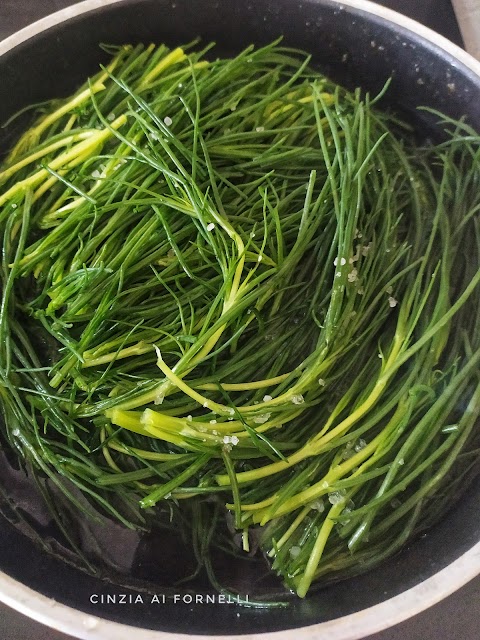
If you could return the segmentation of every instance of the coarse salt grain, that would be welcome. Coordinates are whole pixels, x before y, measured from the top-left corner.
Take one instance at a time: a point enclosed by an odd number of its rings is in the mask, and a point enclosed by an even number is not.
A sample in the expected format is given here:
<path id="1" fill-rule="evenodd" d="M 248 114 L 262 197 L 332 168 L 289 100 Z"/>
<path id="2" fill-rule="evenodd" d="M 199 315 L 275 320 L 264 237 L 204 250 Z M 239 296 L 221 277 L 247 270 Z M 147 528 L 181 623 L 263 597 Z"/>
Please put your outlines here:
<path id="1" fill-rule="evenodd" d="M 263 126 L 260 126 L 256 127 L 256 132 L 263 132 L 265 130 Z"/>
<path id="2" fill-rule="evenodd" d="M 299 405 L 304 403 L 304 398 L 302 394 L 297 394 L 292 397 L 292 403 L 296 405 Z"/>
<path id="3" fill-rule="evenodd" d="M 166 116 L 164 119 L 164 124 L 168 127 L 172 125 L 173 121 L 169 116 Z"/>
<path id="4" fill-rule="evenodd" d="M 212 222 L 208 224 L 206 228 L 208 230 L 206 231 L 211 231 L 215 228 L 215 224 Z"/>
<path id="5" fill-rule="evenodd" d="M 239 438 L 236 436 L 231 436 L 231 442 L 233 445 L 237 445 L 239 442 Z"/>
<path id="6" fill-rule="evenodd" d="M 329 494 L 328 499 L 331 504 L 334 505 L 341 503 L 344 499 L 345 493 L 344 491 L 334 491 Z"/>
<path id="7" fill-rule="evenodd" d="M 263 402 L 267 402 L 271 400 L 272 400 L 272 396 L 267 394 L 263 398 Z"/>
<path id="8" fill-rule="evenodd" d="M 397 306 L 398 302 L 396 299 L 391 296 L 388 299 L 389 306 L 392 308 L 396 306 Z"/>
<path id="9" fill-rule="evenodd" d="M 359 439 L 357 443 L 355 444 L 354 448 L 357 453 L 359 452 L 366 447 L 367 443 L 363 439 Z"/>
<path id="10" fill-rule="evenodd" d="M 289 550 L 290 555 L 294 558 L 298 557 L 301 551 L 301 548 L 298 546 L 292 546 Z"/>
<path id="11" fill-rule="evenodd" d="M 342 458 L 343 460 L 347 460 L 353 457 L 354 453 L 353 448 L 353 443 L 349 441 L 342 452 Z"/>
<path id="12" fill-rule="evenodd" d="M 213 419 L 214 420 L 210 420 L 209 423 L 212 424 L 217 424 L 217 420 Z"/>
<path id="13" fill-rule="evenodd" d="M 319 377 L 318 382 L 319 386 L 325 386 L 325 384 L 326 384 L 324 379 L 320 378 Z"/>
<path id="14" fill-rule="evenodd" d="M 355 267 L 349 274 L 348 272 L 347 278 L 349 282 L 355 282 L 358 278 L 358 271 Z"/>
<path id="15" fill-rule="evenodd" d="M 321 513 L 325 510 L 325 506 L 323 500 L 319 499 L 311 503 L 311 509 L 318 511 L 320 513 Z"/>

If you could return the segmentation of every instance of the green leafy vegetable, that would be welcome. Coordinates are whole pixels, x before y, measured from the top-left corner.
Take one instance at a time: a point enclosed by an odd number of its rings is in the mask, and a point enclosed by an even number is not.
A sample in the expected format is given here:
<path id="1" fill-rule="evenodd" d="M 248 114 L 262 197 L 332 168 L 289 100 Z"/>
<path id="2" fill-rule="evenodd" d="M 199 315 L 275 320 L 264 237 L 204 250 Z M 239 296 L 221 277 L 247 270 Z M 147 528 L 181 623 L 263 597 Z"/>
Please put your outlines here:
<path id="1" fill-rule="evenodd" d="M 0 393 L 8 445 L 40 475 L 49 477 L 89 518 L 103 512 L 131 527 L 146 527 L 160 510 L 189 504 L 194 551 L 218 589 L 208 552 L 225 540 L 215 534 L 230 510 L 247 552 L 250 531 L 261 526 L 261 547 L 287 586 L 303 598 L 313 582 L 356 574 L 382 561 L 437 519 L 455 498 L 476 457 L 480 400 L 479 254 L 480 138 L 465 124 L 440 117 L 445 141 L 420 147 L 409 128 L 391 114 L 382 113 L 367 95 L 342 89 L 311 68 L 308 55 L 273 44 L 261 49 L 250 48 L 234 58 L 205 60 L 207 49 L 130 46 L 111 48 L 112 62 L 69 99 L 53 102 L 14 147 L 0 171 L 0 227 L 2 240 L 0 346 Z M 89 509 L 77 502 L 77 488 L 88 498 Z M 214 503 L 215 518 L 205 515 Z"/>

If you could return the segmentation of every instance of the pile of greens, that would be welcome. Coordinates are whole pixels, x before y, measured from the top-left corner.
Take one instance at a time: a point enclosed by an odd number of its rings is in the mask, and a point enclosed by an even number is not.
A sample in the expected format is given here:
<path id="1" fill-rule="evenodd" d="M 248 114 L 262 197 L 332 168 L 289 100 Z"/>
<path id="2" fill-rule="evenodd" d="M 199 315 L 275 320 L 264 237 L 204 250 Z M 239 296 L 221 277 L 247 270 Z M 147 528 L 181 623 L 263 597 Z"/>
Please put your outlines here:
<path id="1" fill-rule="evenodd" d="M 378 110 L 367 95 L 342 89 L 311 68 L 308 55 L 274 44 L 219 60 L 192 46 L 170 50 L 163 46 L 106 47 L 112 62 L 70 98 L 44 105 L 37 121 L 20 139 L 0 169 L 1 282 L 0 359 L 4 439 L 35 476 L 49 480 L 75 503 L 79 489 L 89 501 L 79 505 L 87 517 L 105 513 L 131 527 L 146 527 L 165 510 L 182 515 L 201 565 L 215 545 L 226 545 L 225 520 L 240 534 L 240 554 L 257 544 L 288 587 L 303 598 L 313 582 L 353 575 L 386 559 L 414 535 L 438 519 L 455 498 L 478 459 L 477 442 L 480 407 L 480 268 L 480 138 L 466 125 L 443 118 L 444 140 L 420 146 L 405 123 Z M 62 514 L 44 488 L 53 513 L 61 526 Z"/>

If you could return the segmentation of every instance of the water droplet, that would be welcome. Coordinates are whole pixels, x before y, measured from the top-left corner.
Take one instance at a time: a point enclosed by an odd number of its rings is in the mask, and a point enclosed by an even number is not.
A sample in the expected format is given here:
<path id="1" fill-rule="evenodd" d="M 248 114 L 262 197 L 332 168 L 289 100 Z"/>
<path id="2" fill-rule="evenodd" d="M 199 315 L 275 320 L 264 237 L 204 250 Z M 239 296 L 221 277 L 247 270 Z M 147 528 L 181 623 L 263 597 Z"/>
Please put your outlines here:
<path id="1" fill-rule="evenodd" d="M 265 413 L 267 414 L 262 414 L 254 417 L 253 420 L 256 424 L 262 424 L 268 421 L 271 415 L 271 413 Z"/>
<path id="2" fill-rule="evenodd" d="M 156 405 L 160 405 L 163 403 L 165 396 L 163 393 L 158 393 L 154 400 L 154 404 Z"/>

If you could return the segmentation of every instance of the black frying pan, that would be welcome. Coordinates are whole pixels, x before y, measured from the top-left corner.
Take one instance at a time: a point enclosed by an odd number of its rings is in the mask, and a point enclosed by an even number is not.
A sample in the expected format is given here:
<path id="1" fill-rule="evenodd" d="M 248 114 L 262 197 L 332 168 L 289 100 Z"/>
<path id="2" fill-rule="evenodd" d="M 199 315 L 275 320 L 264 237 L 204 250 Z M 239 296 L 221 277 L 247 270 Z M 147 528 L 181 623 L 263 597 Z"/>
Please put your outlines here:
<path id="1" fill-rule="evenodd" d="M 390 22 L 390 15 L 362 0 L 350 0 L 342 4 L 331 0 L 172 0 L 86 0 L 69 20 L 61 20 L 44 30 L 31 30 L 31 35 L 0 46 L 0 123 L 24 105 L 71 92 L 102 60 L 98 42 L 162 41 L 172 45 L 189 41 L 199 34 L 205 41 L 216 40 L 222 53 L 234 52 L 250 43 L 265 44 L 282 33 L 286 43 L 312 52 L 315 63 L 334 80 L 351 88 L 361 86 L 375 94 L 389 77 L 394 78 L 387 99 L 424 134 L 435 135 L 434 118 L 414 111 L 418 104 L 429 106 L 458 118 L 465 115 L 473 126 L 480 130 L 480 66 L 443 41 L 404 21 Z M 480 481 L 473 483 L 461 502 L 425 536 L 413 542 L 397 556 L 368 574 L 321 589 L 303 601 L 293 600 L 287 609 L 262 610 L 240 608 L 236 603 L 213 607 L 163 600 L 162 595 L 169 592 L 169 570 L 174 571 L 175 555 L 185 553 L 171 544 L 172 567 L 157 572 L 144 569 L 151 562 L 152 540 L 139 540 L 127 575 L 123 566 L 109 572 L 108 581 L 81 571 L 62 557 L 61 540 L 51 543 L 55 553 L 40 552 L 37 543 L 17 529 L 15 510 L 4 501 L 3 510 L 6 516 L 0 519 L 2 545 L 0 568 L 6 575 L 42 594 L 74 609 L 136 627 L 177 633 L 218 635 L 263 633 L 319 625 L 313 629 L 294 632 L 302 637 L 354 638 L 394 623 L 394 607 L 400 607 L 399 617 L 407 617 L 443 596 L 455 588 L 480 571 L 480 524 L 477 513 L 480 506 Z M 5 150 L 22 122 L 0 132 L 0 150 Z M 75 625 L 70 632 L 83 637 L 92 631 L 71 613 Z M 120 631 L 104 625 L 102 638 L 122 637 Z M 8 584 L 0 575 L 0 598 L 8 601 Z M 117 603 L 104 604 L 107 594 L 115 595 Z M 56 537 L 44 522 L 43 536 Z M 152 593 L 160 597 L 157 606 L 149 605 Z M 56 615 L 54 609 L 43 618 L 53 621 Z M 31 611 L 40 607 L 41 600 L 31 605 Z M 34 517 L 32 527 L 39 530 Z M 1 462 L 5 471 L 9 462 Z"/>

